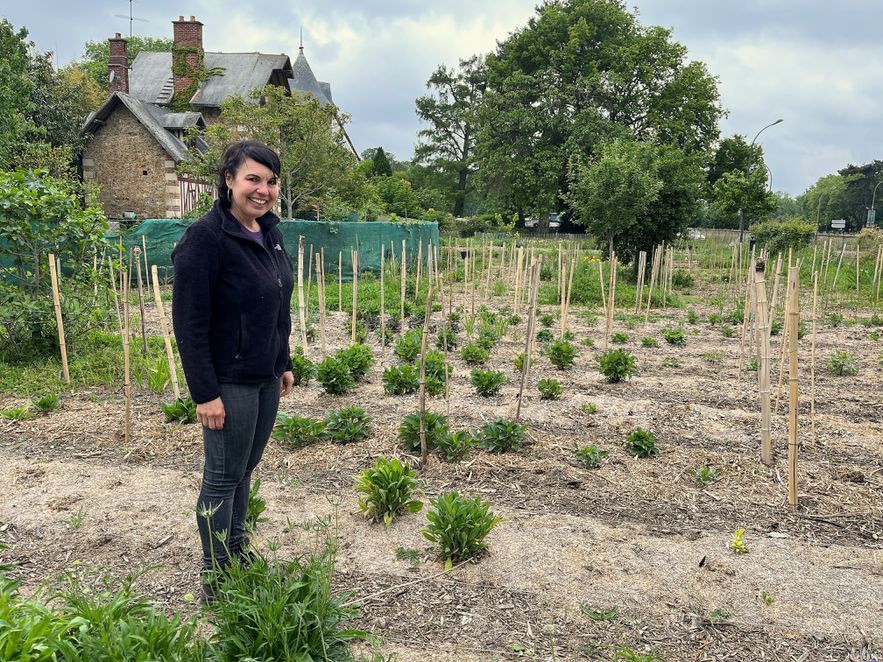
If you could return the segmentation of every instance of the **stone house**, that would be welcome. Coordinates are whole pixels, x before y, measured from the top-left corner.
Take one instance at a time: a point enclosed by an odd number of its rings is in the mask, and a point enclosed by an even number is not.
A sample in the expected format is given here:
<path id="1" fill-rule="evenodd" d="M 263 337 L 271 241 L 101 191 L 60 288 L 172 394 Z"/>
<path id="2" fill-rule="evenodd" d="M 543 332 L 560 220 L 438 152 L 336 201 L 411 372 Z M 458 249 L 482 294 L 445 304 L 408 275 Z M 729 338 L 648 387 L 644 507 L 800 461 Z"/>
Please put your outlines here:
<path id="1" fill-rule="evenodd" d="M 140 52 L 129 69 L 126 40 L 118 33 L 109 40 L 110 56 L 108 69 L 109 97 L 103 106 L 87 119 L 82 132 L 90 136 L 81 157 L 83 179 L 99 184 L 101 204 L 110 219 L 179 218 L 190 212 L 200 192 L 214 192 L 213 182 L 202 182 L 177 173 L 178 164 L 187 159 L 191 149 L 202 149 L 203 143 L 188 144 L 186 133 L 192 126 L 203 127 L 219 119 L 221 102 L 233 95 L 247 96 L 252 90 L 270 85 L 313 95 L 323 104 L 333 103 L 330 84 L 316 80 L 301 48 L 293 66 L 286 54 L 205 52 L 203 48 L 202 24 L 192 16 L 186 21 L 183 16 L 173 23 L 173 48 L 171 52 Z"/>

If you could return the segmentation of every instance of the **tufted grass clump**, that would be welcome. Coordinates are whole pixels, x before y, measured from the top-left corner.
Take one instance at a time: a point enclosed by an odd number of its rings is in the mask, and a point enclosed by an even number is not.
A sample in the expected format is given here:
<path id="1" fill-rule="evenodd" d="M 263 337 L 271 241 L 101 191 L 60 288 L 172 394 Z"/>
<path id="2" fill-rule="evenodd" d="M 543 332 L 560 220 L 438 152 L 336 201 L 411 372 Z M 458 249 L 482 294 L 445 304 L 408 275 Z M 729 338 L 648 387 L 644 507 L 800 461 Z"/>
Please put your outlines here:
<path id="1" fill-rule="evenodd" d="M 313 362 L 304 356 L 304 349 L 298 345 L 291 356 L 292 366 L 292 371 L 295 386 L 306 386 L 311 378 L 315 376 L 315 368 Z"/>
<path id="2" fill-rule="evenodd" d="M 844 351 L 840 351 L 834 353 L 831 357 L 828 366 L 828 371 L 837 376 L 853 376 L 858 374 L 859 370 L 858 364 L 856 358 L 850 353 Z"/>
<path id="3" fill-rule="evenodd" d="M 419 387 L 419 370 L 413 365 L 409 364 L 405 364 L 400 366 L 391 366 L 385 369 L 382 378 L 385 392 L 390 395 L 404 395 L 415 393 Z"/>
<path id="4" fill-rule="evenodd" d="M 639 374 L 636 365 L 635 357 L 626 350 L 609 350 L 605 352 L 598 357 L 598 370 L 606 379 L 609 383 L 617 383 Z"/>
<path id="5" fill-rule="evenodd" d="M 316 442 L 323 438 L 325 431 L 325 421 L 308 417 L 278 413 L 277 421 L 271 435 L 275 439 L 284 447 L 288 449 L 300 448 Z"/>
<path id="6" fill-rule="evenodd" d="M 554 342 L 549 346 L 546 353 L 551 363 L 561 371 L 573 365 L 577 354 L 577 350 L 575 346 L 568 341 L 562 339 Z"/>
<path id="7" fill-rule="evenodd" d="M 429 450 L 436 448 L 449 433 L 448 421 L 445 415 L 436 413 L 426 410 L 424 422 L 427 446 Z M 421 450 L 420 439 L 420 414 L 418 410 L 405 417 L 399 428 L 399 438 L 404 449 L 408 451 L 417 451 Z"/>
<path id="8" fill-rule="evenodd" d="M 329 412 L 325 418 L 325 436 L 334 443 L 345 444 L 359 442 L 368 438 L 371 433 L 371 423 L 373 419 L 361 407 L 353 406 Z"/>
<path id="9" fill-rule="evenodd" d="M 376 521 L 383 521 L 386 527 L 389 527 L 394 518 L 403 511 L 416 512 L 422 509 L 424 503 L 413 496 L 420 489 L 415 473 L 408 465 L 403 463 L 397 458 L 387 459 L 380 455 L 374 465 L 356 477 L 354 488 L 363 494 L 358 500 L 359 506 L 367 518 Z"/>
<path id="10" fill-rule="evenodd" d="M 477 444 L 490 452 L 498 453 L 523 450 L 526 438 L 526 425 L 502 418 L 498 419 L 483 426 L 478 435 Z"/>
<path id="11" fill-rule="evenodd" d="M 654 457 L 660 453 L 656 445 L 656 436 L 651 432 L 639 427 L 634 430 L 627 435 L 625 443 L 626 448 L 630 455 L 639 458 L 647 458 Z"/>
<path id="12" fill-rule="evenodd" d="M 477 394 L 484 397 L 490 397 L 499 394 L 502 387 L 507 381 L 506 376 L 501 372 L 493 370 L 486 370 L 474 369 L 471 373 L 471 382 Z"/>
<path id="13" fill-rule="evenodd" d="M 541 396 L 541 399 L 548 400 L 556 400 L 560 398 L 562 394 L 562 388 L 560 383 L 557 379 L 551 378 L 544 378 L 539 381 L 537 386 Z"/>
<path id="14" fill-rule="evenodd" d="M 446 570 L 450 570 L 454 563 L 473 558 L 486 549 L 485 538 L 501 520 L 490 510 L 488 502 L 482 502 L 481 498 L 469 499 L 462 496 L 457 491 L 451 491 L 430 500 L 431 509 L 427 513 L 428 525 L 420 531 L 425 538 L 440 547 L 440 556 L 444 561 Z"/>
<path id="15" fill-rule="evenodd" d="M 334 395 L 340 395 L 346 393 L 355 387 L 356 381 L 346 360 L 336 357 L 328 357 L 316 365 L 316 379 L 323 387 L 327 393 Z"/>

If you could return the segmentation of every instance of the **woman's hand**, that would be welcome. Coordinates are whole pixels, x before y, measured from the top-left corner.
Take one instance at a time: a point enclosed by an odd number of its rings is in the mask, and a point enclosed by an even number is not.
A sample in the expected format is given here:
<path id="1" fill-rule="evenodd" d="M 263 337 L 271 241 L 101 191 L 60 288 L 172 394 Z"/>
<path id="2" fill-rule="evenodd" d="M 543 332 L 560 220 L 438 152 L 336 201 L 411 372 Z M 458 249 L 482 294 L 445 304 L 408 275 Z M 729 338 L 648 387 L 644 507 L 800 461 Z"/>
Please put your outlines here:
<path id="1" fill-rule="evenodd" d="M 294 382 L 293 371 L 287 371 L 281 376 L 280 389 L 280 397 L 287 396 L 291 391 Z"/>
<path id="2" fill-rule="evenodd" d="M 223 428 L 225 419 L 225 408 L 221 398 L 219 397 L 213 400 L 197 405 L 196 410 L 197 420 L 204 426 L 212 430 L 219 430 Z"/>

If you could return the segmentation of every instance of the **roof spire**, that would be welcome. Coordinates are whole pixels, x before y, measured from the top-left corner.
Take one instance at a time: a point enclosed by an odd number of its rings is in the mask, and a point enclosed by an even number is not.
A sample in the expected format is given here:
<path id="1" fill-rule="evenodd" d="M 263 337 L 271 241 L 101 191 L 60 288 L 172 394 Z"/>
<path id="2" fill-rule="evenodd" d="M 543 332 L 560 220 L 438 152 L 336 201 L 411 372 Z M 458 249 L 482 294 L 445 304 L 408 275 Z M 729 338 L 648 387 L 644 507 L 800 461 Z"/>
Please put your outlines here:
<path id="1" fill-rule="evenodd" d="M 300 41 L 299 52 L 303 54 L 303 31 L 301 26 L 300 31 Z"/>

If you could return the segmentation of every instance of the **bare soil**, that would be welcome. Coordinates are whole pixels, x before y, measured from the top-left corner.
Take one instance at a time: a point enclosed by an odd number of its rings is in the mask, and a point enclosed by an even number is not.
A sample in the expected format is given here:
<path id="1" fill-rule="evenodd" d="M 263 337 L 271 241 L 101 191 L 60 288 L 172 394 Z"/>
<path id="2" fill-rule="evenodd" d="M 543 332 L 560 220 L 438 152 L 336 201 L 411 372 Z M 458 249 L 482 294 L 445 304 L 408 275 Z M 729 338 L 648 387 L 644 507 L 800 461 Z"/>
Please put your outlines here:
<path id="1" fill-rule="evenodd" d="M 883 652 L 883 386 L 882 343 L 869 340 L 865 327 L 818 327 L 815 436 L 810 432 L 809 333 L 801 342 L 799 508 L 787 507 L 787 392 L 783 389 L 774 423 L 775 466 L 761 465 L 757 384 L 753 373 L 739 372 L 740 341 L 705 323 L 688 326 L 686 347 L 666 345 L 659 331 L 683 319 L 684 311 L 671 310 L 645 326 L 615 319 L 614 329 L 630 335 L 624 347 L 636 355 L 641 375 L 620 384 L 607 384 L 594 368 L 603 340 L 603 318 L 590 324 L 574 312 L 572 326 L 578 340 L 593 338 L 597 348 L 581 346 L 575 368 L 559 372 L 541 355 L 523 397 L 522 420 L 529 425 L 530 447 L 520 454 L 493 455 L 477 450 L 461 464 L 446 464 L 434 456 L 420 473 L 428 498 L 450 489 L 489 500 L 502 521 L 490 535 L 488 553 L 447 573 L 421 534 L 424 514 L 403 514 L 389 529 L 369 523 L 358 510 L 351 479 L 381 454 L 403 456 L 395 437 L 402 418 L 417 408 L 417 396 L 385 396 L 380 374 L 397 359 L 370 334 L 377 361 L 364 384 L 346 396 L 327 396 L 316 382 L 294 390 L 281 411 L 319 417 L 331 410 L 356 403 L 374 416 L 374 435 L 364 443 L 341 447 L 325 442 L 291 452 L 271 441 L 259 470 L 269 520 L 259 527 L 258 545 L 276 541 L 281 555 L 296 554 L 310 544 L 299 524 L 329 517 L 341 540 L 334 586 L 363 601 L 358 626 L 382 636 L 384 652 L 404 661 L 571 660 L 612 659 L 622 647 L 672 660 L 866 660 Z M 52 414 L 21 422 L 0 421 L 0 480 L 7 486 L 0 507 L 0 526 L 26 593 L 77 564 L 118 573 L 156 563 L 137 585 L 166 610 L 195 611 L 185 595 L 198 592 L 198 543 L 194 507 L 201 477 L 201 436 L 198 427 L 164 423 L 158 394 L 136 390 L 132 443 L 122 443 L 122 389 L 73 390 Z M 493 349 L 489 365 L 511 377 L 500 396 L 482 399 L 469 386 L 469 369 L 454 352 L 451 400 L 430 399 L 430 409 L 449 413 L 451 428 L 477 427 L 499 416 L 514 416 L 518 385 L 512 359 L 523 349 L 523 322 Z M 662 453 L 655 459 L 631 458 L 622 445 L 626 434 L 639 426 L 655 432 Z M 845 350 L 857 356 L 861 371 L 854 377 L 835 377 L 824 369 L 832 352 Z M 573 448 L 590 442 L 610 452 L 600 469 L 586 469 L 575 460 Z M 329 351 L 348 345 L 346 314 L 329 313 Z M 565 393 L 559 401 L 541 401 L 535 384 L 543 377 L 559 378 Z M 721 468 L 721 479 L 703 488 L 686 472 L 706 465 Z M 737 528 L 744 528 L 748 554 L 735 554 L 727 546 Z M 0 394 L 1 409 L 26 403 L 12 394 Z M 418 562 L 396 558 L 398 548 L 416 550 Z M 609 620 L 591 620 L 588 612 L 615 609 Z M 643 336 L 658 338 L 658 348 L 642 348 Z M 580 409 L 591 402 L 598 407 L 593 415 Z M 777 360 L 781 337 L 772 338 Z"/>

